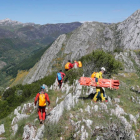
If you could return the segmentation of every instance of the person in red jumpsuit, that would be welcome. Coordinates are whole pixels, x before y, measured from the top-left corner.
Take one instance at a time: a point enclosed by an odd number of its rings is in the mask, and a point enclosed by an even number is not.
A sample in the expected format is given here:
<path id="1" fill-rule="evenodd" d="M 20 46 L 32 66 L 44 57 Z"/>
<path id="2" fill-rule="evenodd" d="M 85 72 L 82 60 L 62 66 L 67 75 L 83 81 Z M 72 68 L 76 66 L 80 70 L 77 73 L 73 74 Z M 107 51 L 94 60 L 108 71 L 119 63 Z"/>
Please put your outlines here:
<path id="1" fill-rule="evenodd" d="M 36 94 L 38 95 L 36 95 L 34 103 L 36 107 L 37 102 L 38 100 L 38 114 L 40 122 L 40 124 L 44 123 L 45 122 L 46 114 L 45 110 L 46 106 L 46 102 L 48 102 L 48 107 L 50 104 L 50 102 L 49 97 L 47 93 L 45 93 L 45 87 L 43 86 L 42 85 L 40 89 L 42 90 L 38 93 Z"/>

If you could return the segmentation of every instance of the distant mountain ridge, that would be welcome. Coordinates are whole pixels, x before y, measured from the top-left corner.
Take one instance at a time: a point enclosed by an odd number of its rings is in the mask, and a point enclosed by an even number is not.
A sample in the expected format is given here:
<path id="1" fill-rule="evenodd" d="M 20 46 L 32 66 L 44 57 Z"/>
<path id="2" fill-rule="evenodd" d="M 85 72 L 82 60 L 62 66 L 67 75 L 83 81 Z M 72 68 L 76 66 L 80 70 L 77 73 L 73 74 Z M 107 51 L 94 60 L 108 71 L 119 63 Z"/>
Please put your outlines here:
<path id="1" fill-rule="evenodd" d="M 54 24 L 50 24 L 42 25 L 31 23 L 23 23 L 16 21 L 11 20 L 7 18 L 8 19 L 0 20 L 0 60 L 6 62 L 6 63 L 10 63 L 7 53 L 11 54 L 10 53 L 11 51 L 16 54 L 18 53 L 17 57 L 12 55 L 11 57 L 16 60 L 19 54 L 21 54 L 20 57 L 20 59 L 24 59 L 24 54 L 30 55 L 30 53 L 40 48 L 44 48 L 45 47 L 51 43 L 60 35 L 64 33 L 68 33 L 72 31 L 81 25 L 81 23 L 79 22 L 68 23 Z M 23 55 L 21 58 L 22 53 Z M 16 51 L 18 50 L 19 52 Z"/>
<path id="2" fill-rule="evenodd" d="M 0 26 L 6 26 L 4 25 L 9 26 L 7 25 L 11 26 L 14 25 L 12 26 L 20 25 L 24 25 L 22 26 L 29 25 L 34 25 L 36 23 L 23 23 L 18 21 L 14 21 L 8 18 L 1 20 L 0 21 Z"/>
<path id="3" fill-rule="evenodd" d="M 18 64 L 21 66 L 21 63 L 33 57 L 39 52 L 44 50 L 50 44 L 60 35 L 65 33 L 69 33 L 79 27 L 82 24 L 79 22 L 70 23 L 50 24 L 42 25 L 31 23 L 22 23 L 17 21 L 13 21 L 9 19 L 4 19 L 6 20 L 0 20 L 0 86 L 7 86 L 13 77 L 16 73 L 17 72 Z M 13 74 L 13 73 L 15 67 L 15 74 Z"/>
<path id="4" fill-rule="evenodd" d="M 51 36 L 53 41 L 61 34 L 70 32 L 80 26 L 83 23 L 78 22 L 66 23 L 50 24 L 46 24 L 42 25 L 33 23 L 23 23 L 16 21 L 14 21 L 8 18 L 7 18 L 3 20 L 0 20 L 0 38 L 6 38 L 4 37 L 11 38 L 19 38 L 26 41 L 30 41 L 38 39 L 42 39 L 43 40 L 48 37 Z M 5 32 L 5 35 L 1 34 Z M 48 44 L 52 42 L 47 42 Z"/>

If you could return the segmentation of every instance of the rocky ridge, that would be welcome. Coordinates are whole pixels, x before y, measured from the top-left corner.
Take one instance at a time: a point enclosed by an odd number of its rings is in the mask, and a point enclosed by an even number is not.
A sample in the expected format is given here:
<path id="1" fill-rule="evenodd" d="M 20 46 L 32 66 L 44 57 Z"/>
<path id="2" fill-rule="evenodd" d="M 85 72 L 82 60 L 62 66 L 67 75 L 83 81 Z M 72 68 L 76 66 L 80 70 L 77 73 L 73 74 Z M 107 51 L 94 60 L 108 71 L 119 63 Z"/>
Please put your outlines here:
<path id="1" fill-rule="evenodd" d="M 57 59 L 61 60 L 61 65 L 60 67 L 64 66 L 68 59 L 72 60 L 77 59 L 77 60 L 83 56 L 90 53 L 94 50 L 97 49 L 101 49 L 105 51 L 112 52 L 116 49 L 117 50 L 123 50 L 127 51 L 132 50 L 139 49 L 139 46 L 140 42 L 138 33 L 140 32 L 139 26 L 140 22 L 139 18 L 140 14 L 140 10 L 138 10 L 127 19 L 121 23 L 113 24 L 107 24 L 96 22 L 86 22 L 81 25 L 78 29 L 74 30 L 71 34 L 67 35 L 66 35 L 65 39 L 59 40 L 61 36 L 55 41 L 50 48 L 54 50 L 57 48 L 57 53 L 54 51 L 51 54 L 51 61 L 47 61 L 47 64 L 46 62 L 49 58 L 49 50 L 46 50 L 40 61 L 36 64 L 37 69 L 34 72 L 31 70 L 24 81 L 23 84 L 28 83 L 32 83 L 38 79 L 38 77 L 42 78 L 45 74 L 46 76 L 58 62 Z M 120 59 L 125 60 L 124 62 L 126 67 L 124 71 L 135 71 L 132 63 L 131 58 L 128 58 L 129 54 L 124 52 L 116 56 L 116 59 Z M 131 56 L 137 58 L 135 59 L 139 64 L 139 60 L 135 54 L 131 52 Z M 41 67 L 45 65 L 43 64 L 46 63 L 45 70 L 43 74 L 41 71 Z M 32 77 L 30 81 L 28 82 L 28 77 Z M 61 46 L 58 51 L 57 46 Z M 130 66 L 127 65 L 129 62 Z M 44 58 L 44 62 L 42 61 Z M 127 67 L 131 67 L 130 69 Z M 36 76 L 34 75 L 37 74 Z"/>
<path id="2" fill-rule="evenodd" d="M 120 39 L 121 43 L 120 43 L 122 47 L 123 45 L 124 49 L 132 49 L 130 50 L 139 49 L 140 47 L 140 38 L 139 40 L 140 36 L 140 9 L 138 10 L 125 20 L 122 22 L 118 24 L 117 28 L 118 34 L 119 32 L 118 36 Z"/>
<path id="3" fill-rule="evenodd" d="M 119 105 L 122 99 L 116 98 L 112 99 L 107 95 L 108 103 L 103 103 L 99 101 L 99 102 L 95 104 L 91 101 L 86 102 L 86 100 L 81 100 L 79 97 L 87 95 L 88 97 L 95 92 L 95 88 L 91 87 L 83 88 L 79 83 L 77 79 L 70 87 L 67 83 L 63 85 L 61 91 L 66 94 L 56 99 L 56 105 L 50 112 L 47 116 L 46 123 L 39 127 L 37 127 L 36 123 L 39 123 L 38 119 L 34 117 L 31 121 L 25 123 L 24 130 L 22 136 L 23 140 L 39 140 L 43 138 L 46 130 L 46 125 L 49 123 L 53 124 L 57 124 L 65 114 L 64 113 L 67 109 L 66 114 L 69 116 L 66 125 L 63 126 L 66 131 L 70 129 L 73 131 L 73 139 L 78 139 L 85 140 L 89 138 L 96 138 L 96 140 L 103 140 L 114 139 L 118 138 L 119 139 L 136 140 L 135 135 L 135 131 L 131 128 L 135 127 L 133 126 L 137 127 L 137 121 L 139 118 L 139 113 L 135 116 L 129 113 L 125 112 L 123 108 Z M 36 108 L 33 103 L 28 103 L 18 107 L 14 111 L 15 116 L 12 120 L 11 125 L 12 132 L 11 137 L 15 136 L 20 126 L 19 122 L 25 119 L 33 118 L 32 114 L 34 115 Z M 50 88 L 50 90 L 59 90 L 57 80 L 56 80 L 54 84 Z M 0 135 L 6 133 L 5 131 L 4 124 L 0 124 Z M 65 139 L 63 136 L 65 132 L 62 132 L 60 138 L 61 140 Z M 133 96 L 134 102 L 139 100 L 138 96 L 136 100 Z M 48 91 L 48 87 L 45 84 L 45 86 Z"/>
<path id="4" fill-rule="evenodd" d="M 34 23 L 23 23 L 18 21 L 14 21 L 8 18 L 5 19 L 1 20 L 0 21 L 0 26 L 10 26 L 23 25 L 23 26 L 28 25 L 34 25 Z"/>

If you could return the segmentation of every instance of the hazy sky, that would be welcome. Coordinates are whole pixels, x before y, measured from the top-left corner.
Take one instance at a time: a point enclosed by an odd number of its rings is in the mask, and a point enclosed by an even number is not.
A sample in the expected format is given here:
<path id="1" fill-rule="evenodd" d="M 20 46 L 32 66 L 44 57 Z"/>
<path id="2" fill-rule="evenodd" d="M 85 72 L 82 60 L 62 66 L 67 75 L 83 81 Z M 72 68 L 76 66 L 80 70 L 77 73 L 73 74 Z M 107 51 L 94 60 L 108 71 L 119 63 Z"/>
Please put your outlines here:
<path id="1" fill-rule="evenodd" d="M 97 21 L 102 22 L 113 23 L 120 22 L 124 20 L 137 10 L 140 9 L 140 0 L 0 0 L 0 20 L 7 18 L 11 18 L 10 19 L 19 21 L 24 23 L 29 22 L 33 22 L 38 24 L 57 23 L 65 23 L 77 21 L 83 22 L 88 21 Z"/>

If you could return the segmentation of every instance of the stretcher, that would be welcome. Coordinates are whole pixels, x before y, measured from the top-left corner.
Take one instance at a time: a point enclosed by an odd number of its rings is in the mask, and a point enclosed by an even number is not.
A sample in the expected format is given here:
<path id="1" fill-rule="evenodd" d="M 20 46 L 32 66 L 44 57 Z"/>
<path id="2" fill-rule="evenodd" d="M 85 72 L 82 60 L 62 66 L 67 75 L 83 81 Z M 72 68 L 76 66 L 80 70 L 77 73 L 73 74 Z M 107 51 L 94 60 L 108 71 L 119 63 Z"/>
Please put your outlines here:
<path id="1" fill-rule="evenodd" d="M 120 85 L 119 80 L 107 79 L 98 79 L 99 86 L 102 87 L 113 89 L 119 89 L 119 83 Z M 91 86 L 92 86 L 96 87 L 97 85 L 95 81 L 95 78 L 85 77 L 81 77 L 79 80 L 80 85 Z"/>

